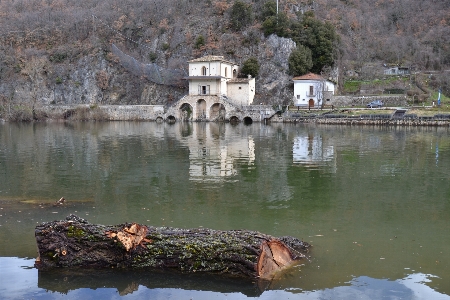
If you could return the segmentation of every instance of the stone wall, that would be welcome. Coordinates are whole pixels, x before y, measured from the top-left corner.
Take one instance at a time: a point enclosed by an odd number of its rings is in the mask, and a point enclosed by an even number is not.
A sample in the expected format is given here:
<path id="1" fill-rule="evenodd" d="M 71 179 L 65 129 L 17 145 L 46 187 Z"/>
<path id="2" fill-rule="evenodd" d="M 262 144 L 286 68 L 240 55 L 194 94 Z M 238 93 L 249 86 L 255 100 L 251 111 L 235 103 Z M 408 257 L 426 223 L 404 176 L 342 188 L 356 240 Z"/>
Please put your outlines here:
<path id="1" fill-rule="evenodd" d="M 83 112 L 86 114 L 94 114 L 101 115 L 102 120 L 103 119 L 114 121 L 128 121 L 133 120 L 152 121 L 156 121 L 158 117 L 164 118 L 164 105 L 88 105 L 81 104 L 79 105 L 53 105 L 43 106 L 42 108 L 51 118 L 64 119 L 78 112 Z M 96 119 L 91 117 L 88 119 Z"/>
<path id="2" fill-rule="evenodd" d="M 372 125 L 395 126 L 410 126 L 414 127 L 417 126 L 450 127 L 450 120 L 424 119 L 419 118 L 411 119 L 390 119 L 376 118 L 372 119 L 350 118 L 300 118 L 298 119 L 293 119 L 285 120 L 286 123 L 313 123 L 317 124 L 338 125 Z"/>
<path id="3" fill-rule="evenodd" d="M 164 118 L 164 105 L 116 105 L 114 106 L 110 105 L 105 106 L 99 106 L 99 108 L 109 116 L 109 120 L 138 120 L 155 121 L 159 117 Z"/>
<path id="4" fill-rule="evenodd" d="M 366 96 L 359 95 L 355 96 L 351 95 L 352 96 L 334 96 L 333 101 L 333 105 L 338 106 L 336 107 L 343 106 L 365 106 L 372 101 L 377 100 L 381 100 L 385 106 L 405 106 L 407 103 L 407 97 L 404 95 L 364 95 Z"/>

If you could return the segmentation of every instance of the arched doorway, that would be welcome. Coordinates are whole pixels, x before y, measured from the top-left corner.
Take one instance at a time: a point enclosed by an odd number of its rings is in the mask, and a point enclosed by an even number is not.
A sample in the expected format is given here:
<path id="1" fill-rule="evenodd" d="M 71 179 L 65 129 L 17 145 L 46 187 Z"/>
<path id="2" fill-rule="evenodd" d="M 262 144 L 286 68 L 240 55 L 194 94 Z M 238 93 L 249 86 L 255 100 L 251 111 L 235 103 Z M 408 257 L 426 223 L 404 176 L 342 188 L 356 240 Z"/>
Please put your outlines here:
<path id="1" fill-rule="evenodd" d="M 211 121 L 223 121 L 225 120 L 226 110 L 224 105 L 220 103 L 215 103 L 211 106 L 210 110 L 210 114 L 209 112 L 210 117 L 209 117 Z"/>
<path id="2" fill-rule="evenodd" d="M 196 120 L 206 120 L 206 102 L 204 99 L 200 99 L 197 101 L 196 114 Z"/>
<path id="3" fill-rule="evenodd" d="M 232 116 L 231 118 L 230 116 L 229 122 L 232 124 L 238 124 L 240 121 L 238 117 L 234 116 Z"/>
<path id="4" fill-rule="evenodd" d="M 172 124 L 176 122 L 176 118 L 172 115 L 171 115 L 166 118 L 166 119 L 169 124 Z"/>
<path id="5" fill-rule="evenodd" d="M 192 106 L 188 103 L 183 103 L 180 107 L 180 119 L 183 121 L 188 121 L 192 120 L 192 111 L 193 113 Z"/>
<path id="6" fill-rule="evenodd" d="M 309 99 L 308 106 L 309 108 L 313 108 L 315 103 L 314 104 L 314 100 L 313 99 Z"/>
<path id="7" fill-rule="evenodd" d="M 247 116 L 247 117 L 244 118 L 243 121 L 245 125 L 249 125 L 253 123 L 253 122 L 252 118 Z"/>

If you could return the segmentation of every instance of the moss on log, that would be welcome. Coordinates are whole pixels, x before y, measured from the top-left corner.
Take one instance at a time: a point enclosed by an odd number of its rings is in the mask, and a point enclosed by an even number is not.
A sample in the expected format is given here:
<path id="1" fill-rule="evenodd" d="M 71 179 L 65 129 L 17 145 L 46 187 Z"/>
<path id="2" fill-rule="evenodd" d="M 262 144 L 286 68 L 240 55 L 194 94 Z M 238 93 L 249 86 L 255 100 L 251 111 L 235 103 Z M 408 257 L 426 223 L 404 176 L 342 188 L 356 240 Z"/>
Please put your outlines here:
<path id="1" fill-rule="evenodd" d="M 110 226 L 91 224 L 85 220 L 74 215 L 70 215 L 64 220 L 44 223 L 36 227 L 35 232 L 39 255 L 36 261 L 36 267 L 40 270 L 57 267 L 131 268 L 171 268 L 186 272 L 205 272 L 224 273 L 269 279 L 277 272 L 304 258 L 309 249 L 310 245 L 293 237 L 275 237 L 254 231 L 238 230 L 222 231 L 207 229 L 182 229 L 166 227 L 154 227 L 133 223 Z"/>

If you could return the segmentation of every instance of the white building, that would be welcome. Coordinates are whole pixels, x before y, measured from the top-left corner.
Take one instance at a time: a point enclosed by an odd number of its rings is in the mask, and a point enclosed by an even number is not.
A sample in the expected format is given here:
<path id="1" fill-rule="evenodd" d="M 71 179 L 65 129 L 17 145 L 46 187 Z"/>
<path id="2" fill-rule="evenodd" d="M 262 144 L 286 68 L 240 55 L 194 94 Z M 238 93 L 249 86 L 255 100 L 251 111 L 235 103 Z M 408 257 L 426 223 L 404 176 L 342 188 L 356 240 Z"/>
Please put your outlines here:
<path id="1" fill-rule="evenodd" d="M 189 77 L 187 77 L 189 84 L 189 96 L 204 96 L 208 95 L 215 96 L 226 96 L 231 103 L 238 105 L 250 105 L 253 101 L 255 93 L 255 79 L 250 77 L 248 78 L 237 78 L 239 67 L 235 64 L 224 59 L 223 56 L 214 56 L 210 55 L 189 61 Z"/>
<path id="2" fill-rule="evenodd" d="M 294 105 L 302 107 L 319 107 L 323 105 L 332 105 L 332 97 L 335 91 L 335 85 L 333 82 L 326 80 L 319 75 L 311 73 L 302 76 L 298 76 L 293 78 L 294 84 Z"/>
<path id="3" fill-rule="evenodd" d="M 384 74 L 387 75 L 408 75 L 410 74 L 410 70 L 409 67 L 393 66 L 391 66 L 385 65 Z"/>

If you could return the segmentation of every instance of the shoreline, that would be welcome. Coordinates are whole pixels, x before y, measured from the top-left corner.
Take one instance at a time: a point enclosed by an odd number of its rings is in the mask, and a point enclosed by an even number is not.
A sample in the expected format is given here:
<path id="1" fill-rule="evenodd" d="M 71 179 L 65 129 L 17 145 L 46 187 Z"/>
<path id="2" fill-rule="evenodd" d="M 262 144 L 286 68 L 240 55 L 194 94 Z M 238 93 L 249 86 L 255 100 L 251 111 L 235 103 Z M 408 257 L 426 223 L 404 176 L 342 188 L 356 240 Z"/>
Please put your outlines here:
<path id="1" fill-rule="evenodd" d="M 372 119 L 352 118 L 328 118 L 320 117 L 318 118 L 303 118 L 286 120 L 282 123 L 310 123 L 333 125 L 371 125 L 394 126 L 412 126 L 449 127 L 450 125 L 450 120 L 432 120 L 410 119 L 386 119 L 376 118 Z"/>
<path id="2" fill-rule="evenodd" d="M 249 123 L 300 123 L 338 125 L 370 125 L 393 126 L 429 126 L 450 127 L 450 113 L 447 109 L 437 110 L 432 107 L 414 108 L 386 107 L 381 109 L 345 108 L 302 110 L 292 110 L 280 111 L 266 119 L 260 120 L 254 119 Z M 42 106 L 34 111 L 26 118 L 0 118 L 0 124 L 8 122 L 61 122 L 94 121 L 98 122 L 113 121 L 125 121 L 166 122 L 170 123 L 174 121 L 168 118 L 164 105 L 88 105 L 83 105 Z M 215 122 L 207 120 L 188 120 L 187 122 Z M 238 120 L 238 122 L 245 122 L 245 120 Z M 175 122 L 186 122 L 177 120 Z M 225 120 L 224 122 L 230 122 L 230 120 Z"/>

